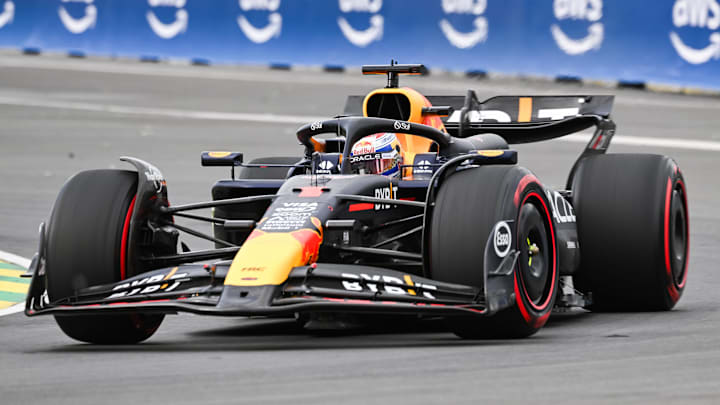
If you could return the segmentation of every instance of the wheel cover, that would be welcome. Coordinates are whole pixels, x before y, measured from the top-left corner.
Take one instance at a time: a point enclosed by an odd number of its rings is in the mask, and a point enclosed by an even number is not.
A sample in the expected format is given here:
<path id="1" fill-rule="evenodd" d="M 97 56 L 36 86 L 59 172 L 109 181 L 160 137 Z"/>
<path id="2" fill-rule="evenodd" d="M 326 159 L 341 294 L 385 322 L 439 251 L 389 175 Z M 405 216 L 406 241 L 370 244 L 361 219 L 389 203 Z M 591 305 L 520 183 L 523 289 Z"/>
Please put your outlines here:
<path id="1" fill-rule="evenodd" d="M 669 239 L 670 263 L 673 282 L 677 288 L 682 288 L 685 282 L 686 266 L 688 246 L 688 231 L 687 212 L 685 202 L 684 188 L 682 187 L 682 183 L 678 183 L 673 190 L 671 199 L 670 214 L 670 237 Z"/>
<path id="2" fill-rule="evenodd" d="M 517 244 L 520 254 L 518 261 L 518 273 L 526 300 L 533 309 L 540 312 L 546 310 L 552 298 L 556 274 L 554 259 L 554 248 L 549 229 L 548 218 L 544 218 L 540 211 L 546 209 L 537 193 L 529 193 L 524 199 L 518 216 L 517 235 Z"/>

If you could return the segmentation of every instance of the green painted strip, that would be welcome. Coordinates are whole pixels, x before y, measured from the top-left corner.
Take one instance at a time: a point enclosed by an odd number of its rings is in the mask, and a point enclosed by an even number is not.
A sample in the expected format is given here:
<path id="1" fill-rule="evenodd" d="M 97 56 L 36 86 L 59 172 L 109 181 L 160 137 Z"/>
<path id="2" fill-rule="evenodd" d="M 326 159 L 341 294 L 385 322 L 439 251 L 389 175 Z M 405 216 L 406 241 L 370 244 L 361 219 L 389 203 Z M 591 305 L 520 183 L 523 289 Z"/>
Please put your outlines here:
<path id="1" fill-rule="evenodd" d="M 10 292 L 0 291 L 0 301 L 20 302 L 25 301 L 26 295 L 21 293 L 16 293 Z"/>
<path id="2" fill-rule="evenodd" d="M 30 278 L 26 278 L 14 277 L 4 276 L 0 275 L 0 281 L 5 281 L 23 284 L 30 284 L 31 280 Z"/>
<path id="3" fill-rule="evenodd" d="M 0 261 L 0 269 L 19 270 L 26 270 L 24 267 L 12 264 L 6 262 Z"/>

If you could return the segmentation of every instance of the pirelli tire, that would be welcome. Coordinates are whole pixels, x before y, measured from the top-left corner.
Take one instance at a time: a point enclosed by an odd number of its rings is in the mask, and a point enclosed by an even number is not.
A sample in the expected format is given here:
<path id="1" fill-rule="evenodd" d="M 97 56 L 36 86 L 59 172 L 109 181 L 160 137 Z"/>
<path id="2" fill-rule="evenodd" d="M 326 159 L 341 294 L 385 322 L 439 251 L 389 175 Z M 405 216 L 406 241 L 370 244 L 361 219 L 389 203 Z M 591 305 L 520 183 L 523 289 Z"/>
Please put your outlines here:
<path id="1" fill-rule="evenodd" d="M 528 170 L 517 166 L 488 166 L 461 171 L 452 175 L 440 186 L 433 209 L 427 245 L 429 249 L 429 268 L 433 279 L 483 288 L 484 276 L 484 256 L 486 245 L 493 249 L 494 240 L 490 239 L 496 226 L 514 222 L 515 236 L 511 235 L 508 252 L 519 251 L 520 255 L 513 270 L 515 302 L 512 306 L 488 317 L 459 318 L 448 318 L 448 324 L 453 332 L 462 338 L 522 338 L 536 333 L 546 322 L 553 308 L 559 281 L 558 255 L 550 207 L 540 183 Z M 531 244 L 535 247 L 534 263 L 529 260 Z M 532 244 L 526 242 L 530 237 Z"/>
<path id="2" fill-rule="evenodd" d="M 689 245 L 689 229 L 687 192 L 682 173 L 676 163 L 669 157 L 649 154 L 609 154 L 589 157 L 581 161 L 573 181 L 573 201 L 577 218 L 578 235 L 581 252 L 581 265 L 575 277 L 575 287 L 591 296 L 590 309 L 598 311 L 616 311 L 671 310 L 682 296 L 687 280 Z"/>
<path id="3" fill-rule="evenodd" d="M 48 297 L 51 302 L 74 296 L 76 290 L 90 286 L 116 282 L 122 279 L 123 267 L 127 261 L 127 243 L 131 213 L 135 203 L 138 176 L 136 172 L 116 170 L 92 170 L 78 173 L 67 181 L 61 190 L 54 205 L 47 231 L 46 264 L 46 278 Z M 137 343 L 147 339 L 156 331 L 163 319 L 163 315 L 125 314 L 121 315 L 55 315 L 56 321 L 66 335 L 80 341 L 99 344 L 126 344 Z"/>

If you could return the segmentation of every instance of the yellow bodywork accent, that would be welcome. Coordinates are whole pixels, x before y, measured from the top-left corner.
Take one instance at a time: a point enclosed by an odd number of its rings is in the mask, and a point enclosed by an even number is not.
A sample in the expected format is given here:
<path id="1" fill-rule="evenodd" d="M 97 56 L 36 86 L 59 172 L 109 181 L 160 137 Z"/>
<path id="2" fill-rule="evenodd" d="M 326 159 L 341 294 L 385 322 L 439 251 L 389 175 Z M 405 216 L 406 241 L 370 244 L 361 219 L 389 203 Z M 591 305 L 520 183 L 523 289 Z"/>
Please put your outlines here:
<path id="1" fill-rule="evenodd" d="M 414 286 L 414 284 L 410 275 L 404 275 L 404 280 L 408 286 Z M 412 289 L 408 289 L 408 293 L 411 295 L 416 295 L 416 292 Z"/>
<path id="2" fill-rule="evenodd" d="M 532 104 L 533 106 L 532 98 L 528 97 L 521 97 L 519 99 L 518 122 L 530 122 L 532 117 Z"/>
<path id="3" fill-rule="evenodd" d="M 303 265 L 304 247 L 291 233 L 265 233 L 245 242 L 236 255 L 225 279 L 224 285 L 244 286 L 279 285 L 286 281 L 292 268 Z"/>
<path id="4" fill-rule="evenodd" d="M 489 157 L 497 157 L 503 155 L 504 151 L 500 150 L 479 150 L 481 151 L 477 151 L 477 154 L 482 156 Z"/>
<path id="5" fill-rule="evenodd" d="M 363 115 L 367 117 L 367 106 L 368 102 L 374 95 L 381 94 L 400 94 L 406 96 L 410 103 L 410 116 L 406 121 L 415 123 L 424 124 L 424 117 L 422 113 L 422 107 L 428 107 L 431 105 L 423 95 L 411 88 L 404 87 L 402 88 L 388 88 L 376 89 L 367 94 L 363 102 Z M 426 138 L 418 136 L 396 133 L 396 135 L 403 151 L 403 158 L 404 164 L 412 165 L 416 154 L 419 153 L 425 153 L 429 151 L 432 141 Z M 439 124 L 438 130 L 446 132 L 442 122 L 438 120 Z"/>
<path id="6" fill-rule="evenodd" d="M 178 268 L 179 267 L 174 267 L 171 271 L 171 272 L 166 275 L 163 280 L 167 280 L 171 277 L 177 272 Z M 161 289 L 163 289 L 167 288 L 168 284 L 166 283 L 161 286 Z"/>
<path id="7" fill-rule="evenodd" d="M 208 155 L 213 158 L 223 158 L 228 156 L 232 153 L 231 152 L 223 151 L 211 151 L 213 152 L 209 152 Z"/>

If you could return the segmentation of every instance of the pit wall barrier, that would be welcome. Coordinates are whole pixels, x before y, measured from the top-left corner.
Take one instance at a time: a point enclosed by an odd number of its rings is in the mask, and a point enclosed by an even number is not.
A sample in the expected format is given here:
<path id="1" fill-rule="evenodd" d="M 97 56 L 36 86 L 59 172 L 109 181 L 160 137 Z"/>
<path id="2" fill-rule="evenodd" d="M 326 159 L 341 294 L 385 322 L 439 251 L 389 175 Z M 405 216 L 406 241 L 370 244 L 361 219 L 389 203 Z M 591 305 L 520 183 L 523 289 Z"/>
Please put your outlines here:
<path id="1" fill-rule="evenodd" d="M 661 83 L 673 86 L 720 90 L 720 0 L 292 0 L 0 0 L 0 47 L 21 49 L 27 52 L 65 52 L 75 56 L 135 57 L 149 60 L 184 59 L 207 64 L 272 64 L 278 66 L 305 65 L 339 67 L 386 63 L 392 58 L 404 63 L 423 63 L 430 67 L 454 71 L 482 72 L 619 81 L 630 83 Z"/>

